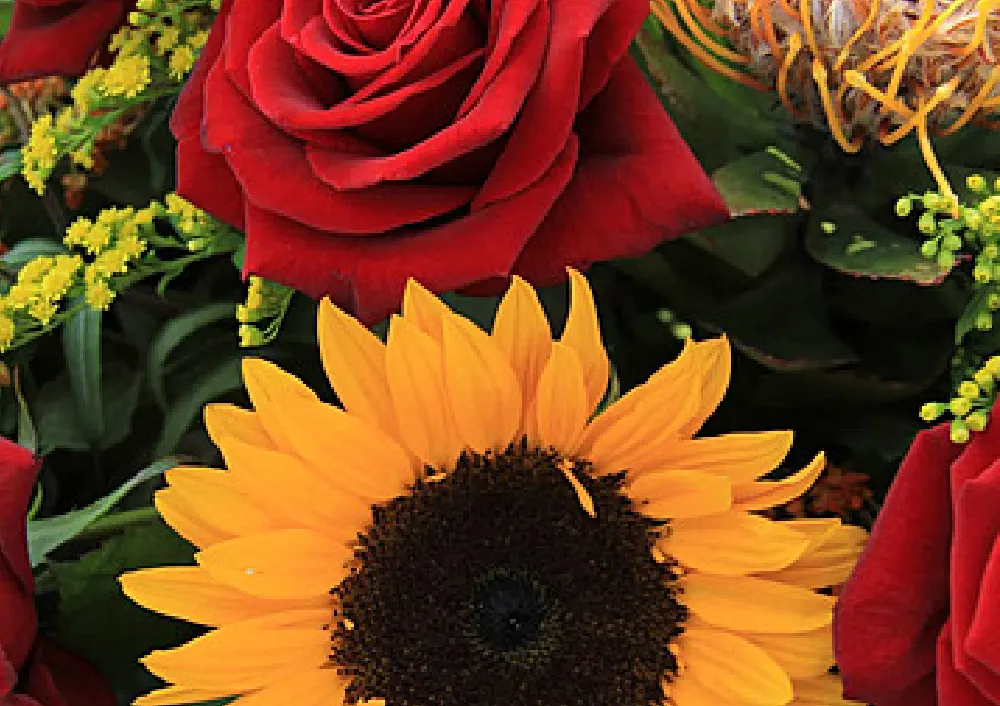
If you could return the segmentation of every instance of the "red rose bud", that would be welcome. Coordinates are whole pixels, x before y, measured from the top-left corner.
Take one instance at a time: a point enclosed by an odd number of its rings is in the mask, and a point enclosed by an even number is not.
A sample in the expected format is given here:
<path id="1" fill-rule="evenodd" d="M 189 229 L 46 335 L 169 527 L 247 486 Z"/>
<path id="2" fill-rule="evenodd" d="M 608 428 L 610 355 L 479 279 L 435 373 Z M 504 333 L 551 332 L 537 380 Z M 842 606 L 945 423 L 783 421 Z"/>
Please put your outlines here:
<path id="1" fill-rule="evenodd" d="M 114 706 L 115 700 L 107 685 L 88 663 L 45 639 L 36 638 L 37 618 L 33 603 L 34 582 L 28 556 L 25 519 L 39 466 L 38 460 L 27 450 L 8 440 L 0 438 L 0 706 Z"/>
<path id="2" fill-rule="evenodd" d="M 128 11 L 134 4 L 134 0 L 15 0 L 10 25 L 0 45 L 0 84 L 38 77 L 55 75 L 78 76 L 84 72 L 97 52 L 105 47 L 107 39 L 125 20 Z"/>
<path id="3" fill-rule="evenodd" d="M 215 216 L 247 231 L 245 271 L 317 296 L 327 295 L 371 324 L 398 307 L 407 278 L 414 277 L 434 291 L 460 289 L 517 273 L 537 285 L 563 281 L 567 264 L 583 269 L 595 261 L 640 254 L 664 240 L 727 219 L 726 207 L 626 50 L 648 12 L 648 0 L 414 0 L 385 3 L 329 3 L 313 0 L 226 0 L 173 116 L 172 127 L 178 141 L 178 192 Z"/>
<path id="4" fill-rule="evenodd" d="M 996 706 L 1000 701 L 1000 426 L 995 420 L 964 447 L 950 443 L 947 424 L 919 433 L 901 466 L 860 561 L 843 590 L 835 614 L 835 648 L 847 696 L 879 706 Z"/>

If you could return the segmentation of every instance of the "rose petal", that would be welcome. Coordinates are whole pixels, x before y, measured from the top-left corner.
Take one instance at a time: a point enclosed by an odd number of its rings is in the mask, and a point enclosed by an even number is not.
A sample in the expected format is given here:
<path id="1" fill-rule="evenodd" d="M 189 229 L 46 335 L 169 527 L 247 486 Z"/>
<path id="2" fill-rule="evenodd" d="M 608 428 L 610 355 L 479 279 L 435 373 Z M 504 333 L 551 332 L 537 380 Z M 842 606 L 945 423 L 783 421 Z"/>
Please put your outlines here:
<path id="1" fill-rule="evenodd" d="M 935 642 L 948 611 L 948 571 L 950 551 L 951 506 L 948 487 L 948 468 L 960 450 L 950 442 L 946 424 L 918 434 L 902 464 L 857 567 L 843 589 L 835 611 L 835 649 L 848 697 L 877 703 L 884 699 L 893 699 L 934 672 Z"/>
<path id="2" fill-rule="evenodd" d="M 576 123 L 581 146 L 581 160 L 573 181 L 519 259 L 514 271 L 537 285 L 560 282 L 565 278 L 565 265 L 584 270 L 593 262 L 642 254 L 663 241 L 728 219 L 728 209 L 655 96 L 639 69 L 630 58 L 625 58 L 612 75 L 606 89 L 597 96 Z"/>
<path id="3" fill-rule="evenodd" d="M 605 75 L 618 63 L 648 12 L 648 5 L 641 0 L 628 0 L 611 3 L 607 0 L 556 0 L 551 3 L 550 37 L 546 56 L 537 81 L 526 102 L 505 151 L 473 205 L 477 208 L 508 196 L 539 177 L 551 164 L 572 128 L 581 104 L 580 94 L 585 58 L 590 52 L 590 43 L 594 41 L 599 53 L 588 55 L 595 72 L 602 68 Z M 596 63 L 605 57 L 610 44 L 591 36 L 596 26 L 616 28 L 615 24 L 598 24 L 610 6 L 621 8 L 610 15 L 614 22 L 631 24 L 623 29 L 629 37 L 620 47 L 620 53 L 610 61 L 606 68 Z M 641 13 L 633 12 L 640 5 Z"/>
<path id="4" fill-rule="evenodd" d="M 341 150 L 319 148 L 313 151 L 312 161 L 315 169 L 322 174 L 325 181 L 342 189 L 357 189 L 388 180 L 410 180 L 502 137 L 515 119 L 525 97 L 534 82 L 545 49 L 548 33 L 548 14 L 546 6 L 541 4 L 511 51 L 507 69 L 500 73 L 473 109 L 443 129 L 408 149 L 378 157 L 346 154 Z"/>
<path id="5" fill-rule="evenodd" d="M 35 651 L 25 687 L 25 694 L 34 698 L 43 706 L 112 706 L 116 703 L 115 696 L 102 676 L 83 658 L 60 647 L 50 640 L 41 637 L 36 644 Z"/>
<path id="6" fill-rule="evenodd" d="M 925 703 L 929 706 L 952 706 L 995 706 L 996 701 L 986 697 L 957 669 L 952 659 L 955 651 L 952 641 L 952 627 L 949 621 L 941 631 L 937 644 L 936 700 L 929 700 L 926 695 L 918 696 L 914 689 L 913 694 L 918 700 L 904 702 L 900 701 L 898 706 Z M 928 689 L 929 694 L 934 694 L 934 689 Z"/>
<path id="7" fill-rule="evenodd" d="M 302 143 L 276 129 L 247 102 L 245 98 L 227 79 L 227 75 L 217 63 L 209 72 L 206 82 L 205 145 L 220 148 L 242 188 L 246 201 L 259 208 L 323 231 L 340 234 L 361 233 L 381 233 L 449 212 L 469 201 L 471 195 L 469 187 L 439 187 L 411 185 L 384 185 L 355 193 L 344 193 L 330 188 L 317 179 L 311 170 Z"/>
<path id="8" fill-rule="evenodd" d="M 0 82 L 5 83 L 52 75 L 78 76 L 84 72 L 97 50 L 102 47 L 113 30 L 122 24 L 132 4 L 126 0 L 48 1 L 17 0 L 14 4 L 10 25 L 0 44 Z"/>
<path id="9" fill-rule="evenodd" d="M 398 308 L 407 278 L 413 277 L 435 292 L 460 288 L 480 278 L 506 275 L 517 254 L 569 181 L 577 159 L 577 145 L 574 139 L 568 144 L 560 160 L 542 180 L 511 199 L 442 225 L 366 238 L 346 238 L 316 231 L 252 206 L 248 209 L 247 246 L 245 272 L 285 283 L 317 298 L 327 293 L 340 307 L 352 310 L 365 323 L 372 324 Z"/>
<path id="10" fill-rule="evenodd" d="M 962 481 L 962 477 L 971 475 L 981 457 L 977 454 L 978 448 L 970 448 L 952 467 L 954 514 L 954 528 L 951 557 L 951 630 L 954 646 L 952 658 L 956 669 L 971 681 L 986 696 L 994 702 L 1000 701 L 1000 675 L 984 667 L 982 663 L 970 657 L 966 650 L 966 637 L 973 625 L 973 617 L 980 599 L 983 578 L 994 543 L 1000 535 L 1000 513 L 996 512 L 1000 504 L 1000 461 L 994 460 L 985 472 L 971 480 Z M 979 436 L 982 446 L 993 446 L 992 439 L 1000 429 L 994 425 Z M 1000 662 L 1000 655 L 993 656 Z"/>

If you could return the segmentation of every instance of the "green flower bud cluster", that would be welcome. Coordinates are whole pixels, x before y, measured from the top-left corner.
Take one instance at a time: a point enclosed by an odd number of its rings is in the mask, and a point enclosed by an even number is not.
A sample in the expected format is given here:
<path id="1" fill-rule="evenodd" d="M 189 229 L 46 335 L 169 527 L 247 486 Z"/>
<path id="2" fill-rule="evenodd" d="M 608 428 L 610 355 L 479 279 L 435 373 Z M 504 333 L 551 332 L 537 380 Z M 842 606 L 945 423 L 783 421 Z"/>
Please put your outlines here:
<path id="1" fill-rule="evenodd" d="M 967 202 L 959 204 L 957 213 L 952 203 L 939 193 L 911 194 L 898 200 L 895 213 L 900 217 L 907 217 L 918 207 L 921 211 L 916 227 L 925 238 L 921 246 L 922 256 L 935 261 L 942 270 L 950 270 L 958 263 L 968 261 L 971 296 L 957 327 L 955 364 L 958 383 L 953 397 L 947 402 L 932 402 L 924 405 L 920 413 L 921 418 L 929 422 L 946 416 L 951 418 L 951 439 L 956 443 L 965 443 L 973 432 L 983 430 L 997 393 L 997 381 L 1000 377 L 1000 355 L 995 338 L 991 334 L 1000 305 L 1000 177 L 990 182 L 984 175 L 974 174 L 966 178 Z"/>
<path id="2" fill-rule="evenodd" d="M 236 317 L 240 324 L 239 331 L 240 343 L 241 347 L 253 347 L 265 345 L 273 340 L 278 333 L 295 291 L 294 289 L 251 275 L 248 279 L 248 289 L 246 302 L 237 306 Z"/>

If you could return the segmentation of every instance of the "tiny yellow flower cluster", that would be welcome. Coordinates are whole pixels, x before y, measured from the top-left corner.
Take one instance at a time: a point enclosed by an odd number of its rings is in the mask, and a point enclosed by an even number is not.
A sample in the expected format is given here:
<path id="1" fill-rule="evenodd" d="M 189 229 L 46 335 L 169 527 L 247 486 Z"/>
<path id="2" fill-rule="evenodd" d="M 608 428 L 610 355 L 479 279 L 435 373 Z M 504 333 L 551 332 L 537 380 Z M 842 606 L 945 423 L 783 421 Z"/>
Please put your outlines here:
<path id="1" fill-rule="evenodd" d="M 16 333 L 19 314 L 25 314 L 43 327 L 48 325 L 58 310 L 59 305 L 74 283 L 83 261 L 79 255 L 71 254 L 39 256 L 29 261 L 20 270 L 16 281 L 5 295 L 0 296 L 0 350 L 5 349 L 11 344 Z"/>
<path id="2" fill-rule="evenodd" d="M 22 172 L 29 186 L 40 195 L 44 192 L 46 179 L 54 168 L 60 155 L 53 118 L 52 114 L 45 114 L 38 118 L 32 125 L 29 140 L 22 148 L 21 152 L 22 160 Z"/>
<path id="3" fill-rule="evenodd" d="M 152 233 L 154 218 L 163 214 L 163 207 L 156 202 L 138 211 L 132 207 L 106 209 L 100 212 L 95 220 L 79 217 L 67 230 L 64 240 L 66 245 L 83 249 L 93 258 L 83 268 L 84 297 L 87 305 L 96 310 L 107 310 L 116 295 L 111 283 L 111 279 L 128 271 L 129 265 L 146 251 L 148 236 Z"/>
<path id="4" fill-rule="evenodd" d="M 60 158 L 68 155 L 75 165 L 88 170 L 94 167 L 93 150 L 99 134 L 133 107 L 177 91 L 192 69 L 199 53 L 207 41 L 209 28 L 215 11 L 210 0 L 183 0 L 176 2 L 161 0 L 139 0 L 134 11 L 129 14 L 129 23 L 112 36 L 108 47 L 116 54 L 110 66 L 93 68 L 78 80 L 70 93 L 72 104 L 62 108 L 55 116 L 43 114 L 33 124 L 31 139 L 22 152 L 22 173 L 31 188 L 40 194 Z"/>
<path id="5" fill-rule="evenodd" d="M 256 276 L 249 276 L 248 281 L 248 289 L 246 302 L 237 306 L 236 317 L 240 325 L 239 329 L 240 345 L 244 347 L 262 346 L 275 338 L 295 290 Z M 262 328 L 259 324 L 269 320 L 266 326 Z"/>
<path id="6" fill-rule="evenodd" d="M 983 175 L 974 174 L 967 177 L 965 184 L 967 202 L 959 204 L 957 215 L 947 199 L 939 193 L 929 192 L 922 195 L 910 195 L 899 200 L 896 206 L 897 215 L 907 218 L 915 204 L 923 209 L 917 223 L 918 229 L 927 238 L 920 249 L 924 256 L 935 260 L 944 270 L 953 267 L 963 251 L 973 257 L 973 295 L 958 325 L 956 339 L 960 345 L 955 359 L 964 380 L 956 387 L 955 396 L 948 402 L 930 402 L 922 407 L 920 414 L 925 421 L 933 421 L 946 414 L 952 417 L 950 436 L 955 443 L 965 443 L 973 432 L 982 430 L 986 424 L 990 408 L 997 396 L 1000 373 L 1000 356 L 996 350 L 972 351 L 977 345 L 993 346 L 988 340 L 982 343 L 968 336 L 975 332 L 987 332 L 993 330 L 995 314 L 1000 308 L 1000 177 L 991 183 Z"/>
<path id="7" fill-rule="evenodd" d="M 67 300 L 82 301 L 93 309 L 106 310 L 115 297 L 114 277 L 128 272 L 130 265 L 147 250 L 146 237 L 152 231 L 154 218 L 162 213 L 162 205 L 155 203 L 143 209 L 128 208 L 111 208 L 101 211 L 95 219 L 79 218 L 66 231 L 63 242 L 70 250 L 65 253 L 37 256 L 27 261 L 19 270 L 16 280 L 0 298 L 0 352 L 9 349 L 20 333 L 28 333 L 49 327 Z"/>

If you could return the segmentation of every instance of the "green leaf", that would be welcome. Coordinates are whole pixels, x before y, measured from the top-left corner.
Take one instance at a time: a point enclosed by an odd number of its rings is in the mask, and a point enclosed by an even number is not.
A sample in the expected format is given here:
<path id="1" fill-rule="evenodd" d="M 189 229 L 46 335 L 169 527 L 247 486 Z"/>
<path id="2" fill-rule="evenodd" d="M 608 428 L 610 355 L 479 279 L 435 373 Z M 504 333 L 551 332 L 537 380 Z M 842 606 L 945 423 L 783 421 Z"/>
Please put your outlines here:
<path id="1" fill-rule="evenodd" d="M 729 162 L 712 173 L 712 179 L 734 216 L 750 215 L 760 213 L 793 213 L 800 208 L 801 194 L 801 176 L 768 151 L 760 151 Z"/>
<path id="2" fill-rule="evenodd" d="M 45 455 L 56 449 L 66 449 L 83 451 L 93 448 L 85 433 L 73 399 L 67 374 L 61 374 L 41 387 L 33 403 L 36 417 L 40 446 L 39 453 Z M 104 432 L 97 444 L 97 448 L 106 449 L 118 444 L 127 437 L 131 429 L 131 422 L 137 406 L 142 377 L 123 363 L 116 361 L 106 366 L 102 373 L 102 392 L 103 416 L 105 421 Z"/>
<path id="3" fill-rule="evenodd" d="M 95 521 L 104 515 L 126 495 L 138 485 L 157 477 L 180 463 L 179 458 L 164 458 L 143 469 L 111 493 L 83 508 L 53 517 L 33 520 L 28 523 L 28 551 L 32 567 L 36 567 L 46 560 L 49 554 L 64 543 L 76 537 Z"/>
<path id="4" fill-rule="evenodd" d="M 19 241 L 5 253 L 2 258 L 3 262 L 9 265 L 17 267 L 22 265 L 38 256 L 63 254 L 67 252 L 66 248 L 59 242 L 52 240 L 40 238 L 33 238 Z"/>
<path id="5" fill-rule="evenodd" d="M 775 111 L 770 108 L 773 98 L 729 81 L 700 71 L 700 63 L 666 36 L 656 20 L 650 16 L 636 38 L 634 55 L 682 134 L 706 169 L 711 170 L 748 152 L 753 152 L 779 140 Z"/>
<path id="6" fill-rule="evenodd" d="M 181 344 L 202 329 L 218 321 L 229 319 L 235 322 L 235 305 L 231 303 L 217 303 L 203 306 L 180 315 L 166 323 L 154 339 L 150 347 L 146 365 L 149 382 L 154 398 L 163 411 L 168 407 L 164 383 L 165 365 L 172 352 Z"/>
<path id="7" fill-rule="evenodd" d="M 38 450 L 38 436 L 35 424 L 34 424 L 29 407 L 22 393 L 19 375 L 15 372 L 13 378 L 13 387 L 18 406 L 17 439 L 18 444 L 34 453 Z"/>
<path id="8" fill-rule="evenodd" d="M 188 565 L 192 563 L 192 547 L 161 522 L 153 522 L 127 531 L 106 541 L 97 549 L 72 562 L 50 564 L 51 572 L 58 594 L 58 612 L 53 621 L 55 636 L 61 644 L 88 659 L 107 677 L 117 692 L 118 703 L 127 704 L 140 694 L 162 686 L 137 660 L 151 650 L 175 647 L 196 635 L 199 629 L 187 623 L 145 609 L 129 600 L 122 592 L 118 579 L 122 572 L 141 568 L 169 565 Z"/>
<path id="9" fill-rule="evenodd" d="M 799 222 L 799 217 L 786 214 L 772 215 L 757 215 L 740 217 L 722 225 L 696 232 L 687 237 L 688 241 L 719 258 L 753 278 L 758 277 L 769 268 L 792 241 Z"/>
<path id="10" fill-rule="evenodd" d="M 64 356 L 75 405 L 86 439 L 96 446 L 104 435 L 104 418 L 101 383 L 101 340 L 102 312 L 86 307 L 73 316 L 65 325 L 63 331 Z"/>
<path id="11" fill-rule="evenodd" d="M 732 299 L 709 315 L 709 326 L 729 335 L 734 346 L 748 357 L 771 370 L 790 371 L 823 370 L 839 367 L 855 361 L 858 356 L 833 330 L 826 316 L 826 307 L 820 278 L 806 268 L 798 267 L 783 270 L 767 277 L 763 282 Z"/>
<path id="12" fill-rule="evenodd" d="M 185 433 L 198 418 L 205 404 L 242 387 L 241 361 L 238 357 L 223 362 L 200 377 L 178 398 L 171 403 L 163 423 L 161 434 L 155 446 L 153 456 L 160 456 L 172 452 Z"/>
<path id="13" fill-rule="evenodd" d="M 987 309 L 986 302 L 989 295 L 992 291 L 992 287 L 976 287 L 972 296 L 961 316 L 956 324 L 954 341 L 956 346 L 960 345 L 968 334 L 976 329 L 975 322 L 978 314 Z"/>
<path id="14" fill-rule="evenodd" d="M 22 164 L 22 157 L 20 149 L 10 149 L 0 152 L 0 182 L 17 175 L 21 172 Z M 9 11 L 8 6 L 0 4 L 0 23 L 6 28 L 6 23 L 9 19 Z"/>
<path id="15" fill-rule="evenodd" d="M 805 243 L 808 251 L 816 260 L 837 271 L 860 277 L 896 279 L 927 285 L 939 284 L 950 270 L 941 267 L 933 260 L 926 259 L 920 252 L 918 241 L 883 226 L 851 203 L 839 202 L 830 204 L 812 214 L 808 223 Z"/>

